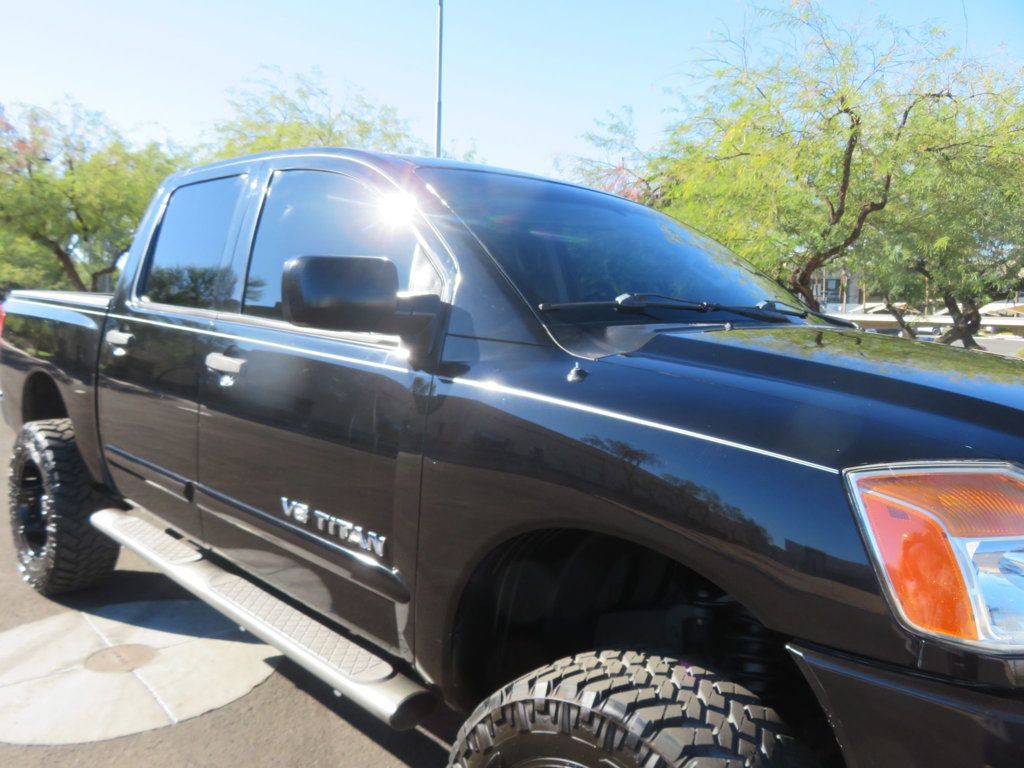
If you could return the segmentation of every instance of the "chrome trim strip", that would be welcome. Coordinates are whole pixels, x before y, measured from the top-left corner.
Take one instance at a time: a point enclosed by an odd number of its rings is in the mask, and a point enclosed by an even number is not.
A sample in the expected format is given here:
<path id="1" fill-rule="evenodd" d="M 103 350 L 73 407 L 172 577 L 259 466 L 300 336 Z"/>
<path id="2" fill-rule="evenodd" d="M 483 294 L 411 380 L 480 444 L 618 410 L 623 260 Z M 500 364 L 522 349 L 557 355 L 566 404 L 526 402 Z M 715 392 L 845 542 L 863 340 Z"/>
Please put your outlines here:
<path id="1" fill-rule="evenodd" d="M 477 389 L 510 395 L 630 423 L 704 441 L 796 464 L 831 474 L 839 475 L 841 470 L 794 457 L 734 441 L 598 407 L 545 395 L 492 382 L 453 377 L 452 382 L 469 386 Z"/>
<path id="2" fill-rule="evenodd" d="M 394 351 L 401 349 L 399 336 L 367 332 L 334 331 L 294 325 L 286 321 L 267 318 L 236 312 L 219 311 L 213 318 L 215 322 L 228 323 L 246 328 L 289 334 L 300 337 L 344 342 L 372 349 Z"/>
<path id="3" fill-rule="evenodd" d="M 187 320 L 213 322 L 220 310 L 208 308 L 181 306 L 159 302 L 154 302 L 136 298 L 125 302 L 125 308 L 138 313 L 159 315 L 164 314 L 175 315 Z M 110 314 L 114 316 L 112 308 Z M 137 318 L 139 314 L 131 316 Z"/>

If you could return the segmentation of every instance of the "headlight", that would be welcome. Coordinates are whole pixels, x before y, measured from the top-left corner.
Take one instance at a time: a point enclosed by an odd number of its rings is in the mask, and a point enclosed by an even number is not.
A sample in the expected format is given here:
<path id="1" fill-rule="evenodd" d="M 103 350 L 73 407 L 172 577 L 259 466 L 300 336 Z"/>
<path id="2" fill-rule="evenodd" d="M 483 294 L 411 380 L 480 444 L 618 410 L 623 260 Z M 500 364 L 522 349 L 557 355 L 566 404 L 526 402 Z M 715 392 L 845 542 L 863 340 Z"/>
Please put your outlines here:
<path id="1" fill-rule="evenodd" d="M 923 634 L 997 651 L 1024 651 L 1024 473 L 1009 464 L 976 464 L 921 466 L 898 465 L 847 472 L 846 477 L 867 541 L 894 608 L 908 628 Z"/>

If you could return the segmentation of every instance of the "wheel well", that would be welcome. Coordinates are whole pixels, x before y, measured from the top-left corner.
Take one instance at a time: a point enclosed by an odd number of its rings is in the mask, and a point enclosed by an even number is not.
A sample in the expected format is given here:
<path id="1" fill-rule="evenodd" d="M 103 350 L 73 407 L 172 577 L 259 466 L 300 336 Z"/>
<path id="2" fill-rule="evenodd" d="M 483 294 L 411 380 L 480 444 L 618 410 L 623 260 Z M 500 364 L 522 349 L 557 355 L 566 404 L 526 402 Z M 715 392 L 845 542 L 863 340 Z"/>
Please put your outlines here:
<path id="1" fill-rule="evenodd" d="M 34 373 L 25 384 L 22 401 L 22 423 L 36 420 L 67 417 L 68 413 L 62 397 L 56 384 L 51 377 L 43 373 Z"/>
<path id="2" fill-rule="evenodd" d="M 496 549 L 478 566 L 466 587 L 457 612 L 452 641 L 452 672 L 459 705 L 467 708 L 520 675 L 565 656 L 588 650 L 640 650 L 674 657 L 707 667 L 755 692 L 782 715 L 803 740 L 820 753 L 826 765 L 842 765 L 838 747 L 814 694 L 784 647 L 789 638 L 770 631 L 736 600 L 683 564 L 649 548 L 605 534 L 569 529 L 536 531 L 515 538 Z"/>

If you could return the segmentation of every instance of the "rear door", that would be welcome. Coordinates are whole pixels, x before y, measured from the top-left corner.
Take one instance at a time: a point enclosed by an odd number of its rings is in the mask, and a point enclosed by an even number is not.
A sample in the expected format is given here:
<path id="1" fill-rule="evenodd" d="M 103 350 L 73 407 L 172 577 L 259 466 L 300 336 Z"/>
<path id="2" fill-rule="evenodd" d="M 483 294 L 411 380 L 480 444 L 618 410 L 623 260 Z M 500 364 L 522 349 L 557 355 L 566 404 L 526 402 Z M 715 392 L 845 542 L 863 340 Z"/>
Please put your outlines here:
<path id="1" fill-rule="evenodd" d="M 397 339 L 366 333 L 340 333 L 292 326 L 282 318 L 281 277 L 284 261 L 300 256 L 385 256 L 396 262 L 404 290 L 441 293 L 446 285 L 432 255 L 438 244 L 416 229 L 411 202 L 385 180 L 349 161 L 325 160 L 318 164 L 292 158 L 269 164 L 263 181 L 266 196 L 242 230 L 255 233 L 236 257 L 237 273 L 246 277 L 238 311 L 218 314 L 202 380 L 199 450 L 200 496 L 207 542 L 232 560 L 310 606 L 407 657 L 406 619 L 415 559 L 422 440 L 430 375 L 411 368 Z"/>
<path id="2" fill-rule="evenodd" d="M 201 539 L 200 516 L 192 500 L 197 473 L 196 454 L 199 382 L 208 336 L 222 294 L 231 287 L 225 283 L 225 267 L 231 256 L 241 220 L 251 168 L 242 167 L 194 175 L 167 192 L 160 209 L 158 223 L 149 242 L 135 244 L 127 269 L 138 276 L 135 281 L 122 281 L 106 325 L 100 351 L 98 387 L 99 428 L 104 454 L 118 490 L 131 500 L 157 514 L 182 531 Z"/>

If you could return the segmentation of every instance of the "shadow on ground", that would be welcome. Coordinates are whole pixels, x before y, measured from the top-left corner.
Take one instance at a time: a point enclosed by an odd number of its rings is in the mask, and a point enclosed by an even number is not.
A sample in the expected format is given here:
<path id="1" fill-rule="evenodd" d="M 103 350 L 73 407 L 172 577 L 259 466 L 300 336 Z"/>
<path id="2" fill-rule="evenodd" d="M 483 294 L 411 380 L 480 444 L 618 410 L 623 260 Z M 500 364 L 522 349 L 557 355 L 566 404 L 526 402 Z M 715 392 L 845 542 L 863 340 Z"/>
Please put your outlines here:
<path id="1" fill-rule="evenodd" d="M 91 613 L 96 609 L 113 604 L 128 602 L 196 599 L 191 594 L 160 573 L 134 570 L 116 570 L 106 582 L 95 588 L 79 592 L 55 596 L 48 599 L 70 609 Z"/>
<path id="2" fill-rule="evenodd" d="M 346 699 L 337 697 L 328 686 L 288 659 L 281 659 L 276 672 L 302 695 L 309 696 L 403 763 L 427 768 L 442 767 L 447 764 L 449 746 L 462 722 L 462 716 L 441 705 L 416 729 L 399 733 Z M 54 601 L 69 609 L 90 614 L 109 613 L 109 608 L 120 604 L 147 601 L 196 600 L 191 594 L 160 573 L 131 570 L 117 570 L 106 584 L 91 590 L 56 597 Z M 129 618 L 151 629 L 178 631 L 182 628 L 166 624 L 159 612 Z"/>
<path id="3" fill-rule="evenodd" d="M 461 724 L 461 716 L 444 707 L 439 707 L 418 729 L 401 732 L 394 730 L 350 701 L 335 696 L 332 690 L 288 659 L 283 659 L 278 668 L 278 674 L 288 680 L 293 686 L 314 699 L 398 759 L 408 765 L 443 768 L 447 763 L 449 746 Z"/>

